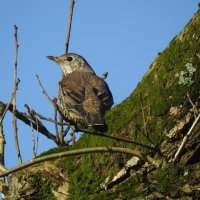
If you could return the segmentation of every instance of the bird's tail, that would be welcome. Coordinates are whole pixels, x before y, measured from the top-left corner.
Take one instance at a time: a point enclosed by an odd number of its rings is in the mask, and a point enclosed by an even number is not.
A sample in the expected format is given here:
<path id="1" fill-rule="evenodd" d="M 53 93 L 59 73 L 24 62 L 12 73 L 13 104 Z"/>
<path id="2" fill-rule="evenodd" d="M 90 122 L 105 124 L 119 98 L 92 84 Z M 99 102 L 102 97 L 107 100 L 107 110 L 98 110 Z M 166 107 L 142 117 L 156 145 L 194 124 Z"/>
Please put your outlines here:
<path id="1" fill-rule="evenodd" d="M 88 126 L 103 126 L 105 124 L 104 121 L 104 120 L 101 113 L 100 112 L 96 112 L 94 113 L 91 112 L 87 113 L 87 114 L 85 118 L 85 120 Z"/>

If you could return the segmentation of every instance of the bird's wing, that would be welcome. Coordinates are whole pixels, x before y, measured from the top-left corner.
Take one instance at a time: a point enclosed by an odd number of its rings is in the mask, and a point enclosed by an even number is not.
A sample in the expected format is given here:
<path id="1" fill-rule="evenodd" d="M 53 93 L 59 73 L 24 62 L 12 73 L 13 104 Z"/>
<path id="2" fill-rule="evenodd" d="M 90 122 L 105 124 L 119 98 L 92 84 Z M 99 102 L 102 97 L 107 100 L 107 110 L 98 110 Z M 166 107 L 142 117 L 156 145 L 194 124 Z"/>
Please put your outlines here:
<path id="1" fill-rule="evenodd" d="M 65 105 L 72 111 L 77 115 L 82 118 L 83 118 L 87 125 L 99 125 L 104 123 L 102 116 L 105 111 L 111 108 L 113 104 L 113 98 L 111 93 L 107 85 L 104 80 L 98 77 L 92 73 L 84 72 L 80 72 L 76 71 L 69 74 L 64 77 L 60 83 L 61 92 L 63 97 L 62 100 Z"/>
<path id="2" fill-rule="evenodd" d="M 68 108 L 69 109 L 79 116 L 82 117 L 85 115 L 84 109 L 83 108 L 82 103 L 84 99 L 85 93 L 84 95 L 84 90 L 83 79 L 80 74 L 75 73 L 71 73 L 63 78 L 60 82 L 59 84 L 60 84 L 61 93 L 62 97 L 61 97 L 63 102 Z"/>
<path id="3" fill-rule="evenodd" d="M 93 88 L 94 91 L 99 99 L 101 103 L 101 108 L 103 112 L 111 108 L 113 104 L 113 97 L 111 92 L 108 86 L 105 81 L 101 78 L 98 77 L 94 75 L 91 75 L 89 80 L 90 84 Z"/>

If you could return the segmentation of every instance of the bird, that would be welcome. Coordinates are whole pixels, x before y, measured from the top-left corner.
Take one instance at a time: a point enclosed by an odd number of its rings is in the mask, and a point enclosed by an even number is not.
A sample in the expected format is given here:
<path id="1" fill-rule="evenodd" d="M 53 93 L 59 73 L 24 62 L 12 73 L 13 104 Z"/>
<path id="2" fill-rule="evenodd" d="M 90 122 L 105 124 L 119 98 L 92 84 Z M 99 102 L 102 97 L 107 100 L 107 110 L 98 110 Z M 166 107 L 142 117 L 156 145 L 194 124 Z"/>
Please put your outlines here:
<path id="1" fill-rule="evenodd" d="M 111 92 L 107 84 L 104 79 L 97 76 L 92 68 L 85 59 L 81 56 L 77 54 L 73 53 L 68 53 L 61 56 L 48 56 L 48 58 L 54 61 L 60 65 L 62 69 L 64 75 L 62 79 L 59 83 L 60 93 L 60 111 L 66 120 L 73 126 L 75 131 L 78 131 L 88 129 L 88 127 L 92 127 L 96 130 L 102 131 L 106 130 L 107 127 L 103 118 L 105 112 L 111 108 L 113 104 L 113 97 Z"/>

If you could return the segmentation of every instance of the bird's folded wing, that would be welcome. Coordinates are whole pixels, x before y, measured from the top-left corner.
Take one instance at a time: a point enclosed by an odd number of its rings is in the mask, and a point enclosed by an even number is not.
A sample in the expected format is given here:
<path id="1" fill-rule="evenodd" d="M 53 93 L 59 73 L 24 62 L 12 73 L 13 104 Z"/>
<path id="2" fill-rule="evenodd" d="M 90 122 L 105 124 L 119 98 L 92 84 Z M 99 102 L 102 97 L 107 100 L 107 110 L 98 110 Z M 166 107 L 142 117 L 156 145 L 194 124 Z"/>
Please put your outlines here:
<path id="1" fill-rule="evenodd" d="M 94 74 L 92 73 L 84 72 L 80 72 L 76 71 L 78 72 L 72 72 L 71 74 L 67 75 L 61 80 L 60 85 L 61 90 L 63 94 L 64 103 L 70 108 L 73 112 L 82 117 L 85 117 L 87 114 L 83 107 L 83 102 L 85 99 L 85 87 L 88 85 L 93 88 L 94 92 L 100 101 L 101 107 L 98 109 L 104 112 L 109 109 L 110 109 L 113 104 L 113 98 L 108 86 L 107 85 L 105 81 Z"/>
<path id="2" fill-rule="evenodd" d="M 111 108 L 113 104 L 113 99 L 111 91 L 110 91 L 108 86 L 104 80 L 96 76 L 91 76 L 90 79 L 90 83 L 92 86 L 95 92 L 101 103 L 102 108 L 103 110 L 107 110 Z"/>
<path id="3" fill-rule="evenodd" d="M 69 76 L 68 78 L 64 77 L 60 83 L 60 87 L 62 98 L 63 103 L 67 106 L 68 109 L 72 111 L 76 114 L 81 117 L 85 116 L 85 114 L 82 103 L 84 99 L 84 89 L 77 81 L 76 77 Z"/>

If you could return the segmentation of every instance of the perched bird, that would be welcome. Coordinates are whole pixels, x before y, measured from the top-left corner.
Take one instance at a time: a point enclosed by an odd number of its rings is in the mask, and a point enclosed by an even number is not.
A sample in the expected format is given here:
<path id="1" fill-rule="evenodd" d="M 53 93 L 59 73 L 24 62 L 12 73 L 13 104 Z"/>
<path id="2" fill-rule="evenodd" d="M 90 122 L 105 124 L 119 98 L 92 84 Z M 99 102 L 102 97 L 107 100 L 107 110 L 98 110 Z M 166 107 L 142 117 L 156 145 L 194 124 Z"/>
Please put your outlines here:
<path id="1" fill-rule="evenodd" d="M 47 56 L 52 60 L 60 64 L 63 71 L 64 75 L 63 79 L 59 82 L 60 92 L 60 97 L 61 103 L 60 108 L 61 112 L 66 119 L 71 124 L 75 126 L 76 131 L 80 130 L 85 129 L 91 126 L 98 130 L 104 130 L 106 127 L 103 117 L 105 111 L 110 109 L 113 104 L 113 98 L 108 86 L 104 80 L 96 75 L 94 71 L 91 67 L 83 57 L 76 54 L 69 53 L 58 57 L 52 56 Z"/>

